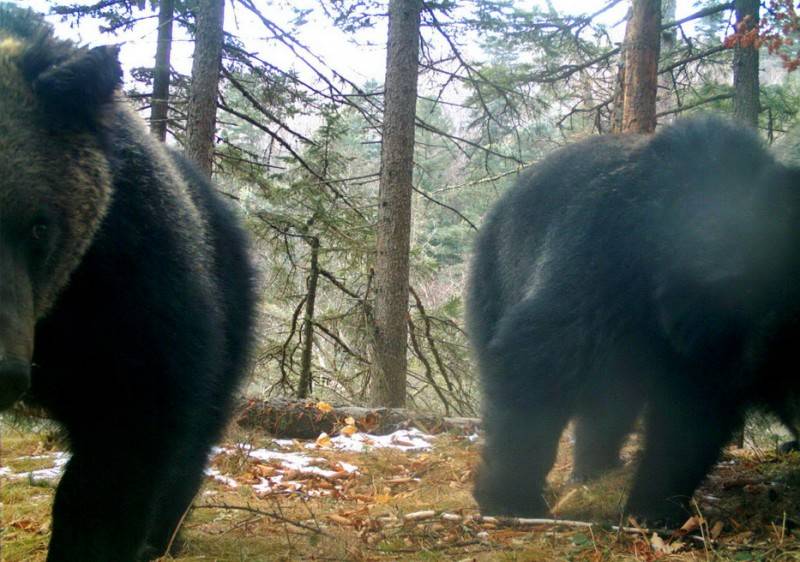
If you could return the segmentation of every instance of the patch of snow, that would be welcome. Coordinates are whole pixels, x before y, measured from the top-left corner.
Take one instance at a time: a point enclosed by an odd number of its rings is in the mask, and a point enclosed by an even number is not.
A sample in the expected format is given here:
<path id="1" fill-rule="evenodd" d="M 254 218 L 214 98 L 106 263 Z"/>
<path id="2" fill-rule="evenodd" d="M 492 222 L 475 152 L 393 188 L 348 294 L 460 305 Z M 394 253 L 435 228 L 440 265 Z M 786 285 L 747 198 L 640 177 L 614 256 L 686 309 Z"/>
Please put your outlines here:
<path id="1" fill-rule="evenodd" d="M 205 468 L 205 474 L 211 477 L 215 480 L 220 482 L 230 487 L 234 488 L 238 487 L 238 482 L 234 479 L 228 476 L 224 475 L 218 470 L 212 467 Z"/>
<path id="2" fill-rule="evenodd" d="M 277 475 L 270 477 L 259 477 L 259 483 L 252 486 L 253 490 L 257 493 L 262 494 L 272 493 L 273 491 L 292 492 L 290 491 L 298 492 L 302 489 L 302 485 L 300 482 L 288 481 L 283 484 L 283 475 Z"/>
<path id="3" fill-rule="evenodd" d="M 258 460 L 269 462 L 279 462 L 286 469 L 296 471 L 301 474 L 307 474 L 321 476 L 327 478 L 333 477 L 339 475 L 340 471 L 322 469 L 316 464 L 325 464 L 331 462 L 326 459 L 318 457 L 309 457 L 299 453 L 285 453 L 267 450 L 268 449 L 255 449 L 248 452 L 249 456 Z M 353 473 L 357 471 L 357 467 L 351 464 L 337 461 L 336 464 L 342 468 L 346 473 Z"/>
<path id="4" fill-rule="evenodd" d="M 431 436 L 416 429 L 408 430 L 400 430 L 387 435 L 375 435 L 357 432 L 351 436 L 341 435 L 330 438 L 330 446 L 315 443 L 309 444 L 305 448 L 331 448 L 344 451 L 361 452 L 372 449 L 385 448 L 392 448 L 404 451 L 420 451 L 432 449 Z"/>
<path id="5" fill-rule="evenodd" d="M 60 478 L 63 474 L 64 468 L 72 454 L 65 452 L 57 452 L 52 454 L 21 457 L 17 460 L 43 460 L 48 459 L 53 461 L 53 466 L 46 468 L 29 471 L 15 472 L 8 467 L 4 467 L 0 469 L 0 475 L 7 476 L 12 479 L 17 480 L 27 479 L 35 481 L 54 481 Z"/>
<path id="6" fill-rule="evenodd" d="M 250 458 L 275 467 L 275 474 L 267 476 L 257 476 L 258 482 L 252 486 L 254 492 L 262 494 L 278 492 L 284 493 L 301 492 L 311 496 L 315 496 L 330 493 L 329 489 L 317 489 L 313 486 L 306 486 L 302 477 L 314 476 L 335 480 L 345 474 L 353 474 L 358 472 L 358 467 L 350 463 L 330 460 L 297 452 L 277 451 L 264 448 L 253 449 L 249 445 L 241 443 L 229 448 L 214 447 L 212 455 L 242 452 Z M 350 436 L 340 435 L 325 441 L 323 445 L 312 443 L 305 445 L 306 449 L 328 449 L 356 452 L 362 452 L 374 449 L 392 448 L 404 451 L 423 451 L 432 449 L 432 437 L 416 429 L 408 429 L 381 436 L 357 432 Z M 205 473 L 210 477 L 230 487 L 235 487 L 239 484 L 232 478 L 213 468 L 208 468 Z M 295 446 L 297 441 L 289 439 L 277 439 L 272 441 L 276 446 L 284 448 Z"/>
<path id="7" fill-rule="evenodd" d="M 307 456 L 301 453 L 288 453 L 268 450 L 263 448 L 251 449 L 247 445 L 237 444 L 236 448 L 216 448 L 215 452 L 223 454 L 232 454 L 237 451 L 244 451 L 248 457 L 275 466 L 277 473 L 271 476 L 258 476 L 258 483 L 253 485 L 252 489 L 257 493 L 263 494 L 275 492 L 303 492 L 310 496 L 319 496 L 329 492 L 329 490 L 307 489 L 303 482 L 285 478 L 288 473 L 292 473 L 292 478 L 312 476 L 334 479 L 344 474 L 352 474 L 358 472 L 358 467 L 349 463 L 332 461 L 319 457 Z M 205 472 L 214 479 L 235 488 L 239 484 L 231 478 L 222 474 L 217 469 L 209 468 Z M 334 465 L 339 470 L 325 469 L 319 465 Z"/>
<path id="8" fill-rule="evenodd" d="M 58 453 L 54 453 L 52 454 L 45 454 L 35 455 L 16 457 L 16 460 L 20 461 L 29 460 L 44 460 L 52 458 Z"/>

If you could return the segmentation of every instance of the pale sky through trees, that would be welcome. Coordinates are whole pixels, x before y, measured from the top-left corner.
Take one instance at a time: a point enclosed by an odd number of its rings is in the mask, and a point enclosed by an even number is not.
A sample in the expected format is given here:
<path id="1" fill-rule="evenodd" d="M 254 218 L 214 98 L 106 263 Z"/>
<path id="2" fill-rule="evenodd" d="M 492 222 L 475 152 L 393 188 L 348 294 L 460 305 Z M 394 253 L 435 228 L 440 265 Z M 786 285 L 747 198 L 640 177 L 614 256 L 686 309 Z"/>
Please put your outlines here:
<path id="1" fill-rule="evenodd" d="M 384 77 L 386 21 L 381 19 L 375 28 L 359 32 L 355 38 L 358 44 L 354 44 L 353 38 L 337 28 L 317 9 L 309 18 L 309 22 L 297 30 L 297 38 L 332 67 L 357 83 L 371 79 L 381 82 Z M 99 21 L 84 17 L 79 27 L 71 26 L 56 16 L 48 16 L 49 20 L 56 26 L 59 35 L 93 45 L 122 42 L 121 59 L 125 69 L 152 66 L 156 44 L 156 22 L 153 18 L 137 26 L 133 31 L 120 33 L 116 38 L 99 32 Z M 226 7 L 225 28 L 236 35 L 251 49 L 258 50 L 260 40 L 265 34 L 262 26 L 251 13 L 241 6 L 229 2 Z M 291 27 L 290 21 L 294 15 L 290 7 L 313 7 L 319 3 L 315 0 L 287 0 L 268 2 L 255 0 L 265 15 L 287 28 Z M 178 71 L 189 74 L 193 45 L 186 33 L 180 26 L 176 26 L 174 34 L 172 64 Z M 554 7 L 567 13 L 594 13 L 607 4 L 608 0 L 551 0 Z M 600 21 L 609 25 L 617 25 L 610 31 L 613 40 L 621 40 L 624 33 L 624 19 L 629 2 L 623 1 L 601 16 Z M 285 67 L 294 63 L 295 59 L 289 51 L 272 44 L 261 53 L 265 59 Z M 45 0 L 11 0 L 16 3 L 46 13 L 53 4 Z M 677 0 L 677 17 L 681 18 L 695 11 L 692 0 Z M 91 4 L 96 0 L 84 0 L 80 3 Z M 519 1 L 520 6 L 531 5 L 528 2 Z M 469 55 L 469 45 L 465 50 Z"/>

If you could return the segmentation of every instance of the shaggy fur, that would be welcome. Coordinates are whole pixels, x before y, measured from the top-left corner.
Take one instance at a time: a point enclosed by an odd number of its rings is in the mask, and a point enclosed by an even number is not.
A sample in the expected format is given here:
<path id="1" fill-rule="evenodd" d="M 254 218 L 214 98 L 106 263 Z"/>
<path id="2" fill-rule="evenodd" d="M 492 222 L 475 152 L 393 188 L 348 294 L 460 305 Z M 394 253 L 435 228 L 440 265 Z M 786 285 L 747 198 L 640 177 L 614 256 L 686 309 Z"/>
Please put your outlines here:
<path id="1" fill-rule="evenodd" d="M 537 517 L 548 512 L 541 493 L 563 429 L 570 419 L 576 419 L 575 478 L 586 479 L 616 465 L 621 445 L 641 411 L 645 411 L 646 446 L 628 498 L 627 511 L 652 521 L 681 521 L 688 500 L 752 405 L 785 413 L 800 388 L 794 365 L 800 314 L 800 214 L 800 172 L 776 163 L 753 134 L 717 117 L 682 121 L 651 136 L 608 136 L 593 138 L 558 151 L 522 177 L 489 214 L 477 240 L 468 292 L 468 326 L 483 382 L 486 444 L 474 494 L 483 512 Z"/>
<path id="2" fill-rule="evenodd" d="M 20 363 L 31 364 L 28 399 L 46 408 L 67 432 L 73 454 L 56 493 L 48 561 L 128 561 L 149 559 L 163 554 L 180 519 L 201 483 L 208 453 L 228 420 L 234 391 L 246 371 L 254 311 L 253 272 L 247 255 L 245 234 L 210 184 L 187 162 L 149 137 L 142 122 L 118 96 L 121 73 L 114 48 L 84 49 L 54 38 L 48 25 L 28 11 L 0 3 L 0 323 L 0 392 L 5 387 L 4 372 L 18 373 Z"/>

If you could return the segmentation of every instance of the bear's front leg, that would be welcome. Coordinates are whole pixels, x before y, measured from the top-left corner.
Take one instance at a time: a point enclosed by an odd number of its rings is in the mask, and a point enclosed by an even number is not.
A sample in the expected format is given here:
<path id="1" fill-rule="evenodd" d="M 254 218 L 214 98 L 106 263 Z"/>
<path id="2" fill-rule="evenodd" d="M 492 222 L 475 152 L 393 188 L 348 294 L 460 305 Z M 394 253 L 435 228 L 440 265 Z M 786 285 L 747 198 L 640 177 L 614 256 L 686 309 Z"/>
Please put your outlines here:
<path id="1" fill-rule="evenodd" d="M 76 452 L 69 462 L 57 490 L 53 511 L 52 534 L 47 562 L 132 562 L 141 560 L 147 534 L 151 521 L 157 490 L 157 478 L 153 471 L 153 461 L 161 456 L 155 451 L 128 451 L 103 449 L 94 453 Z"/>
<path id="2" fill-rule="evenodd" d="M 658 398 L 650 404 L 645 420 L 645 448 L 628 498 L 627 513 L 636 516 L 643 525 L 679 527 L 695 510 L 691 502 L 693 493 L 719 457 L 721 449 L 729 440 L 735 428 L 741 425 L 741 416 L 735 405 L 714 394 L 713 389 L 702 389 L 698 383 L 693 386 L 675 384 L 676 388 L 670 390 L 662 386 L 658 390 Z M 676 374 L 670 381 L 681 380 Z"/>

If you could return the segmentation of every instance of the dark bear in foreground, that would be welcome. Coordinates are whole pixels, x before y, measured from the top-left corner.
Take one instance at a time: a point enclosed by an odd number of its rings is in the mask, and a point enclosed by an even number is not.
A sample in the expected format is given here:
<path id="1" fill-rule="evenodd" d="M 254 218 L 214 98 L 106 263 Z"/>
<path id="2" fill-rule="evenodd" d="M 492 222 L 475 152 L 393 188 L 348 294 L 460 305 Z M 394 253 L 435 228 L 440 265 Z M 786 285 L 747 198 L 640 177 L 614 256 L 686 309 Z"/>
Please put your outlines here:
<path id="1" fill-rule="evenodd" d="M 24 397 L 44 407 L 66 429 L 73 453 L 56 493 L 48 561 L 127 561 L 148 559 L 162 555 L 199 486 L 210 449 L 229 417 L 233 394 L 246 369 L 253 320 L 254 288 L 244 232 L 210 185 L 188 163 L 149 138 L 142 122 L 119 96 L 121 73 L 114 48 L 85 49 L 53 38 L 51 28 L 29 12 L 0 3 L 0 410 Z"/>
<path id="2" fill-rule="evenodd" d="M 778 164 L 753 134 L 717 117 L 678 122 L 651 136 L 606 136 L 592 138 L 556 152 L 522 177 L 489 214 L 477 240 L 468 293 L 468 325 L 483 381 L 486 443 L 474 493 L 483 512 L 538 517 L 548 511 L 541 493 L 554 460 L 559 438 L 569 419 L 576 419 L 574 477 L 587 479 L 618 464 L 620 447 L 641 411 L 645 411 L 645 448 L 627 502 L 627 512 L 652 522 L 676 523 L 687 516 L 688 501 L 751 406 L 785 414 L 800 390 L 797 354 L 800 336 L 800 171 Z"/>

